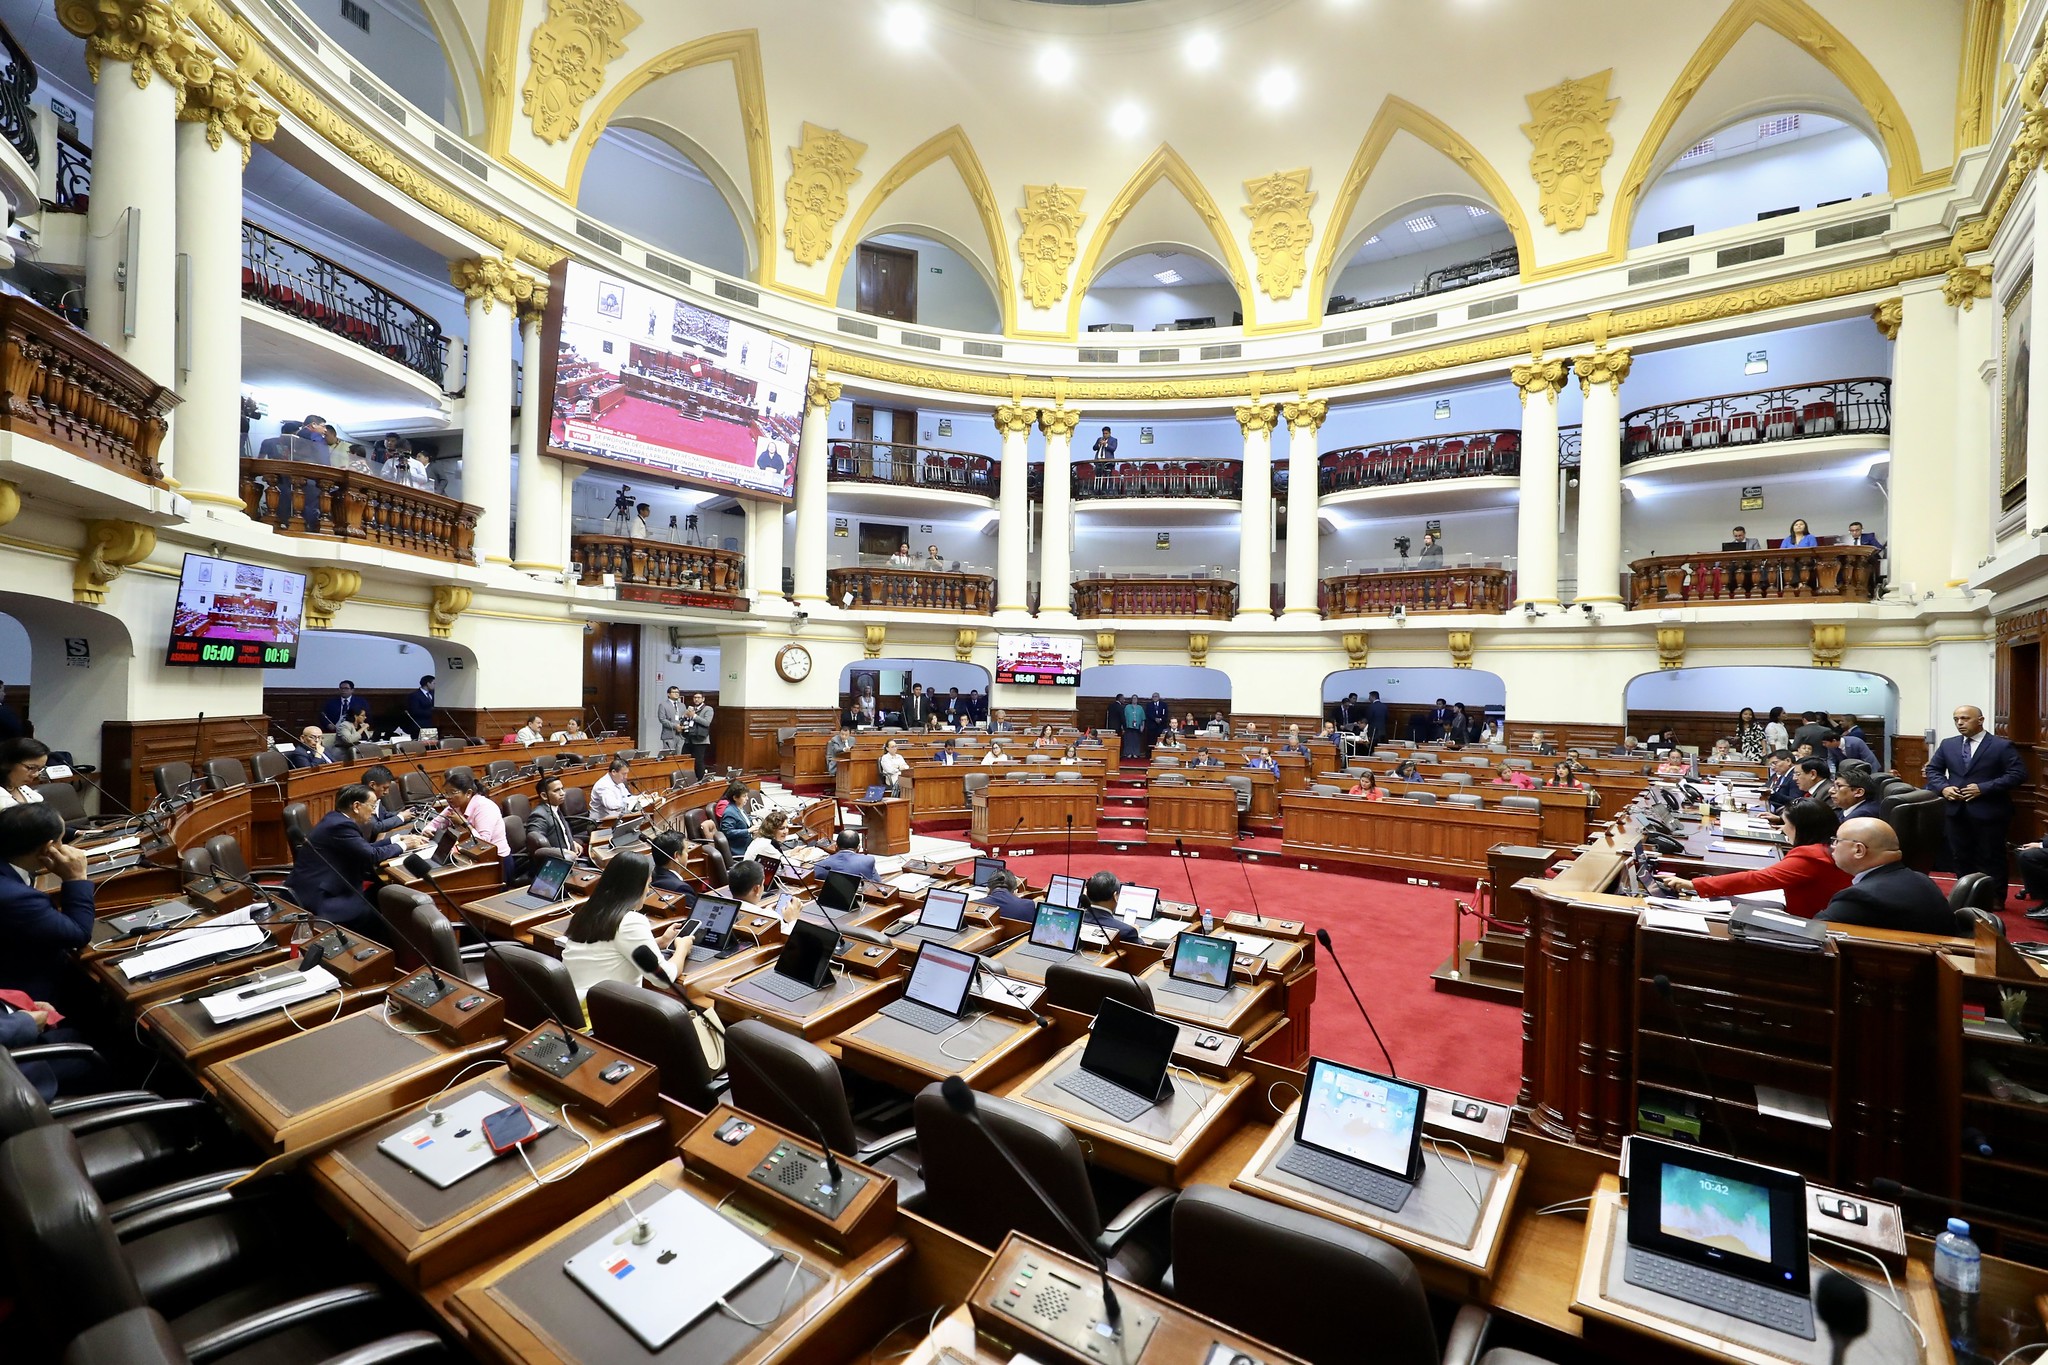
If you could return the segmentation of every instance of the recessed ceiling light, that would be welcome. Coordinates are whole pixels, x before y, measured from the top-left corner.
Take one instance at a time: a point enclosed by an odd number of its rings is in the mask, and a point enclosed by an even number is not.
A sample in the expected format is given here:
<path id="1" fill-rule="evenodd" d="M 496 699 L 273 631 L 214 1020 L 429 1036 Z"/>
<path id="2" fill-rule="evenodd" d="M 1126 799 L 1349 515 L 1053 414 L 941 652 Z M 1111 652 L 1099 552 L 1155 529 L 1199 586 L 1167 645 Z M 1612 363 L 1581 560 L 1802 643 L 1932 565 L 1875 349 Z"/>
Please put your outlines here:
<path id="1" fill-rule="evenodd" d="M 1190 67 L 1199 70 L 1205 70 L 1214 66 L 1220 57 L 1220 45 L 1214 35 L 1204 32 L 1197 32 L 1189 37 L 1184 46 L 1184 57 Z"/>
<path id="2" fill-rule="evenodd" d="M 1476 205 L 1466 205 L 1469 216 L 1475 219 L 1481 219 L 1493 216 L 1490 209 Z"/>
<path id="3" fill-rule="evenodd" d="M 1135 102 L 1126 100 L 1113 107 L 1110 116 L 1110 125 L 1113 131 L 1121 136 L 1133 136 L 1144 129 L 1146 118 L 1143 108 Z"/>
<path id="4" fill-rule="evenodd" d="M 1036 70 L 1041 79 L 1049 84 L 1062 84 L 1072 75 L 1074 68 L 1074 58 L 1065 48 L 1049 47 L 1039 53 L 1036 64 Z"/>
<path id="5" fill-rule="evenodd" d="M 1173 285 L 1183 282 L 1183 277 L 1177 270 L 1170 268 L 1155 273 L 1153 278 L 1162 285 Z"/>
<path id="6" fill-rule="evenodd" d="M 900 47 L 912 47 L 921 43 L 927 30 L 927 18 L 917 5 L 909 3 L 898 3 L 890 6 L 885 15 L 885 32 L 892 43 Z"/>
<path id="7" fill-rule="evenodd" d="M 1438 225 L 1433 217 L 1426 213 L 1422 213 L 1405 220 L 1405 225 L 1411 233 L 1420 233 L 1435 229 Z"/>
<path id="8" fill-rule="evenodd" d="M 1379 234 L 1372 234 L 1362 245 L 1369 246 L 1377 243 L 1381 240 Z"/>
<path id="9" fill-rule="evenodd" d="M 1297 81 L 1293 72 L 1285 68 L 1274 68 L 1265 73 L 1259 80 L 1258 93 L 1261 102 L 1272 108 L 1284 107 L 1292 102 L 1297 92 Z"/>

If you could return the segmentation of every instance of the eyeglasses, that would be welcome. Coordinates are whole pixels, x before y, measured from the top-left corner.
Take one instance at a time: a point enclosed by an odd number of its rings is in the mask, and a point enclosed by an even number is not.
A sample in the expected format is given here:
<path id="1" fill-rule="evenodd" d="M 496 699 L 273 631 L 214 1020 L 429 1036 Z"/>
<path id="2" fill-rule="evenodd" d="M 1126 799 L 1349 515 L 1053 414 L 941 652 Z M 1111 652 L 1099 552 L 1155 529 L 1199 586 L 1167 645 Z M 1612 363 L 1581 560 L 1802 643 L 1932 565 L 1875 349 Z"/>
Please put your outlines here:
<path id="1" fill-rule="evenodd" d="M 1830 847 L 1843 844 L 1853 844 L 1867 849 L 1867 842 L 1859 839 L 1845 839 L 1839 836 L 1829 838 Z"/>

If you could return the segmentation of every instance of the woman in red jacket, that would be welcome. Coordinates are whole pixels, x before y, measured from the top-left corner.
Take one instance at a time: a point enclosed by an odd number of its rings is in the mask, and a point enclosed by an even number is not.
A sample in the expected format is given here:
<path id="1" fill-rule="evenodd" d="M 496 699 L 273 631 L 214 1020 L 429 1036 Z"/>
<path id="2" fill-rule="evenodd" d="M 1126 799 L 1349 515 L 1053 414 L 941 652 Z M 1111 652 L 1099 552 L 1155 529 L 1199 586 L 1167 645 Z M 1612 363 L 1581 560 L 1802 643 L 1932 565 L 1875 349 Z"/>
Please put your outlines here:
<path id="1" fill-rule="evenodd" d="M 1660 878 L 1668 886 L 1708 898 L 1723 898 L 1781 888 L 1788 913 L 1809 918 L 1821 912 L 1836 892 L 1849 885 L 1850 875 L 1837 868 L 1832 859 L 1830 845 L 1839 822 L 1836 812 L 1817 802 L 1802 799 L 1789 806 L 1784 813 L 1785 827 L 1793 843 L 1777 862 L 1760 869 L 1690 879 L 1667 876 Z"/>

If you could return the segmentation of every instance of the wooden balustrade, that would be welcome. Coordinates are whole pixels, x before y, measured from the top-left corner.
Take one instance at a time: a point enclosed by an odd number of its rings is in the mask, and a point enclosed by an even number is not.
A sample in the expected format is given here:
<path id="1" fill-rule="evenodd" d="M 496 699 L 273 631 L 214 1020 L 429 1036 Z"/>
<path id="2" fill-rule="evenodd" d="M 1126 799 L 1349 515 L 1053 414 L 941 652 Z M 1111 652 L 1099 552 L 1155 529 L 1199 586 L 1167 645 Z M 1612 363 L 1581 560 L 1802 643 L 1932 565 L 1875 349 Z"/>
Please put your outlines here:
<path id="1" fill-rule="evenodd" d="M 581 583 L 595 584 L 608 574 L 621 584 L 740 596 L 745 588 L 744 558 L 738 551 L 611 535 L 578 534 L 572 537 L 571 550 L 574 561 L 582 566 Z"/>
<path id="2" fill-rule="evenodd" d="M 1743 603 L 1765 600 L 1815 600 L 1866 603 L 1875 600 L 1880 550 L 1870 546 L 1823 546 L 1814 548 L 1702 553 L 1654 557 L 1633 561 L 1630 606 L 1637 609 L 1687 604 Z"/>
<path id="3" fill-rule="evenodd" d="M 871 609 L 986 614 L 993 610 L 994 580 L 989 576 L 971 573 L 900 568 L 847 566 L 827 570 L 827 598 L 843 604 L 848 593 L 852 594 L 851 610 Z"/>
<path id="4" fill-rule="evenodd" d="M 241 496 L 249 516 L 271 521 L 283 535 L 336 540 L 399 551 L 451 563 L 474 563 L 474 531 L 483 510 L 448 497 L 394 482 L 367 470 L 297 461 L 252 458 L 241 461 Z"/>
<path id="5" fill-rule="evenodd" d="M 1193 618 L 1231 620 L 1236 614 L 1237 584 L 1230 580 L 1170 578 L 1085 579 L 1072 585 L 1073 612 L 1081 620 L 1118 617 Z"/>
<path id="6" fill-rule="evenodd" d="M 56 315 L 19 296 L 0 296 L 0 405 L 0 430 L 41 440 L 137 481 L 164 486 L 164 477 L 157 456 L 167 428 L 167 414 L 178 401 L 177 396 Z"/>
<path id="7" fill-rule="evenodd" d="M 1412 615 L 1457 614 L 1498 614 L 1506 612 L 1511 598 L 1511 573 L 1504 568 L 1482 566 L 1357 574 L 1324 578 L 1319 586 L 1323 616 L 1333 619 L 1391 614 L 1397 607 Z"/>

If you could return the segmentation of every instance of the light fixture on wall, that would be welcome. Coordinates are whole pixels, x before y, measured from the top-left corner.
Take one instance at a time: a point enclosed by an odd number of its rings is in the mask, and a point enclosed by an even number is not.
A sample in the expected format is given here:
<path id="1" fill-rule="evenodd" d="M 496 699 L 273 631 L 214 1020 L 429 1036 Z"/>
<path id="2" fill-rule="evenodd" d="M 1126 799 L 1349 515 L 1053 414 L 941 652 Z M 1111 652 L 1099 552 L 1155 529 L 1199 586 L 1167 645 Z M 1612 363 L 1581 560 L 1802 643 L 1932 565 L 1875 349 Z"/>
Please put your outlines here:
<path id="1" fill-rule="evenodd" d="M 1162 530 L 1156 535 L 1155 548 L 1161 550 L 1167 550 L 1171 547 L 1170 533 Z"/>

